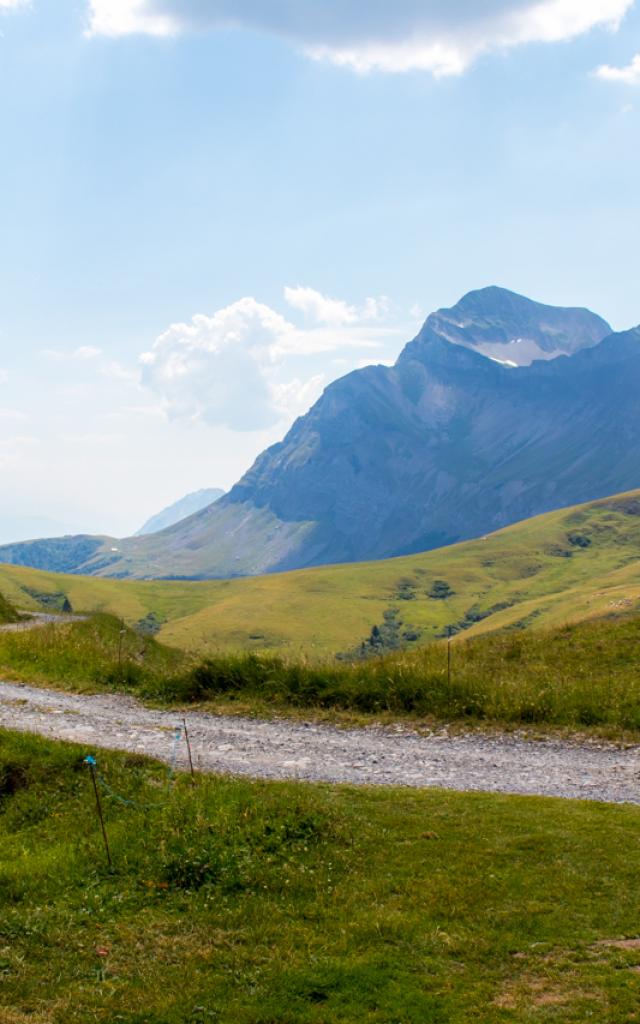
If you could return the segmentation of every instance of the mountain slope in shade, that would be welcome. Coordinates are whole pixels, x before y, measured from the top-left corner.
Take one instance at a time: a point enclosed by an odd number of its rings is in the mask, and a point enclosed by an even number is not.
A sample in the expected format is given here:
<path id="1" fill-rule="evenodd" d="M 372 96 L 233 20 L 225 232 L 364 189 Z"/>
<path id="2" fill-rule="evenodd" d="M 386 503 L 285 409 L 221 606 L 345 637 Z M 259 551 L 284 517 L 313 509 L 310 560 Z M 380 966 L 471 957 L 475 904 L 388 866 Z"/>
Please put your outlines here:
<path id="1" fill-rule="evenodd" d="M 218 488 L 209 488 L 190 493 L 147 520 L 141 528 L 136 532 L 135 536 L 142 536 L 160 531 L 177 523 L 191 515 L 200 511 L 217 501 L 225 492 Z"/>
<path id="2" fill-rule="evenodd" d="M 330 385 L 308 414 L 298 419 L 282 442 L 267 449 L 229 493 L 213 505 L 160 533 L 113 543 L 103 540 L 81 560 L 68 558 L 66 571 L 137 577 L 209 577 L 254 574 L 328 563 L 377 559 L 426 550 L 476 536 L 542 512 L 632 489 L 640 482 L 640 329 L 612 335 L 602 319 L 584 310 L 553 310 L 499 289 L 486 289 L 465 297 L 453 310 L 432 315 L 415 340 L 406 346 L 394 367 L 372 366 L 354 372 Z M 491 320 L 491 338 L 527 337 L 551 354 L 570 347 L 573 353 L 512 368 L 482 353 Z M 0 548 L 0 560 L 45 567 L 43 548 L 16 545 Z M 467 322 L 452 339 L 450 324 L 465 313 Z M 56 541 L 55 551 L 59 567 L 64 542 Z"/>

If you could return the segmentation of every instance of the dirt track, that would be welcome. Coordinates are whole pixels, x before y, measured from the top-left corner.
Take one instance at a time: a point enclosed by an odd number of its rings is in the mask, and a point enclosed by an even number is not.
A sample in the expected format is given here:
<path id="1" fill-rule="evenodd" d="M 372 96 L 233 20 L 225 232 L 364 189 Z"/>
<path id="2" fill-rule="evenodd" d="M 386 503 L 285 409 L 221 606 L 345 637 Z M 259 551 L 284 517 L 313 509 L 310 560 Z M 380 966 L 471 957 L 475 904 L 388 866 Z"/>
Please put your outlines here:
<path id="1" fill-rule="evenodd" d="M 338 729 L 325 725 L 216 716 L 200 712 L 189 712 L 186 718 L 199 771 L 274 779 L 298 779 L 357 784 L 378 784 L 541 795 L 618 802 L 640 803 L 640 748 L 621 750 L 609 745 L 584 745 L 555 741 L 533 742 L 510 736 L 463 735 L 451 737 L 441 733 L 428 736 L 390 729 Z M 182 723 L 179 711 L 152 711 L 130 698 L 118 695 L 81 696 L 0 681 L 0 726 L 80 743 L 91 753 L 101 747 L 140 752 L 167 761 L 173 756 L 175 728 Z M 187 767 L 186 747 L 182 741 L 177 744 L 178 766 Z"/>

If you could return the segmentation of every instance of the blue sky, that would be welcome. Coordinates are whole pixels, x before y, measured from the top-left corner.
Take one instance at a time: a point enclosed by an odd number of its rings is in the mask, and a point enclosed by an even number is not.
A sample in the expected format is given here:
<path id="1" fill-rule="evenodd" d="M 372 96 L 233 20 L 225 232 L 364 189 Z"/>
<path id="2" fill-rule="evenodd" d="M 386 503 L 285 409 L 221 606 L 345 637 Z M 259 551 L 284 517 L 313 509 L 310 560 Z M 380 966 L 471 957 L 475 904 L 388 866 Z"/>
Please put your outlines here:
<path id="1" fill-rule="evenodd" d="M 232 485 L 264 446 L 276 440 L 332 379 L 366 362 L 392 361 L 431 309 L 452 304 L 467 290 L 494 282 L 550 303 L 590 306 L 620 329 L 640 322 L 638 289 L 640 73 L 640 3 L 622 0 L 371 0 L 365 16 L 358 0 L 96 0 L 0 0 L 0 471 L 2 478 L 0 540 L 75 529 L 126 534 L 163 505 L 198 487 Z"/>

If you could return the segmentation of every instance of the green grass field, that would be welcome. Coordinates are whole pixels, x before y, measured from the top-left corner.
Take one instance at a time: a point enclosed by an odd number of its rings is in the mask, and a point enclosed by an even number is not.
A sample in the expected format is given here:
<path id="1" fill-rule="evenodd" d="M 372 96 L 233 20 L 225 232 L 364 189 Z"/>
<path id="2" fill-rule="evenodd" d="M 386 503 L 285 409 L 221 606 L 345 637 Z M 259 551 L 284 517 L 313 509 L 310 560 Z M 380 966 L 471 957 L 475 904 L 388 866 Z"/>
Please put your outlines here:
<path id="1" fill-rule="evenodd" d="M 82 762 L 88 750 L 0 732 L 0 1020 L 5 1024 L 371 1024 L 485 1024 L 497 1022 L 629 1022 L 637 1019 L 640 1000 L 640 933 L 637 878 L 640 870 L 640 813 L 636 807 L 490 795 L 245 782 L 211 777 L 169 781 L 166 769 L 138 757 L 99 752 L 97 765 L 114 870 L 106 866 L 88 771 Z"/>
<path id="2" fill-rule="evenodd" d="M 227 650 L 262 650 L 322 659 L 358 646 L 390 609 L 397 609 L 404 632 L 416 637 L 412 644 L 422 646 L 451 626 L 472 635 L 505 628 L 550 626 L 640 608 L 640 491 L 530 519 L 481 539 L 426 553 L 378 562 L 334 566 L 259 577 L 204 581 L 129 581 L 61 575 L 12 566 L 0 566 L 0 589 L 9 601 L 27 610 L 42 607 L 43 598 L 54 605 L 67 598 L 75 610 L 102 611 L 123 616 L 131 626 L 153 613 L 160 627 L 159 638 L 168 644 L 201 654 Z M 438 580 L 448 584 L 447 597 L 430 597 Z"/>
<path id="3" fill-rule="evenodd" d="M 119 619 L 102 614 L 83 622 L 53 625 L 29 632 L 0 634 L 0 671 L 3 676 L 79 691 L 126 691 L 160 704 L 200 704 L 214 711 L 263 715 L 300 714 L 364 721 L 409 718 L 415 722 L 445 721 L 474 726 L 483 723 L 513 726 L 557 727 L 574 731 L 587 729 L 616 739 L 640 731 L 640 679 L 637 668 L 640 651 L 640 616 L 586 621 L 554 629 L 509 631 L 466 638 L 463 632 L 451 645 L 451 673 L 446 644 L 435 642 L 421 649 L 352 662 L 291 660 L 268 654 L 223 653 L 201 660 L 128 630 L 122 636 Z"/>

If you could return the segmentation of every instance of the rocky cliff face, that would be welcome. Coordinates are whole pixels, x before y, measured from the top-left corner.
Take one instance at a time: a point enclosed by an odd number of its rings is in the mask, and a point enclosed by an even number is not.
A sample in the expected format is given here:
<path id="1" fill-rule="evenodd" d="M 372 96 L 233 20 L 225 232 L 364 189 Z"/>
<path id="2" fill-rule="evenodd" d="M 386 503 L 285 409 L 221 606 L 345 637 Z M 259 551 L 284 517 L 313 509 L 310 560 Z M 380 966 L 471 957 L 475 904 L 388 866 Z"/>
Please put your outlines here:
<path id="1" fill-rule="evenodd" d="M 265 451 L 235 487 L 214 505 L 153 537 L 134 538 L 117 544 L 117 552 L 98 551 L 74 570 L 113 575 L 158 576 L 219 576 L 273 571 L 336 561 L 375 559 L 423 550 L 478 535 L 541 512 L 637 487 L 640 483 L 640 329 L 615 335 L 604 321 L 585 310 L 553 309 L 496 288 L 466 295 L 456 307 L 433 314 L 415 340 L 408 344 L 393 367 L 374 366 L 356 371 L 330 385 L 308 414 L 298 419 L 282 442 Z M 547 358 L 513 367 L 487 354 L 487 345 L 511 349 L 518 338 L 544 352 Z M 20 560 L 24 548 L 0 549 L 0 560 Z"/>

